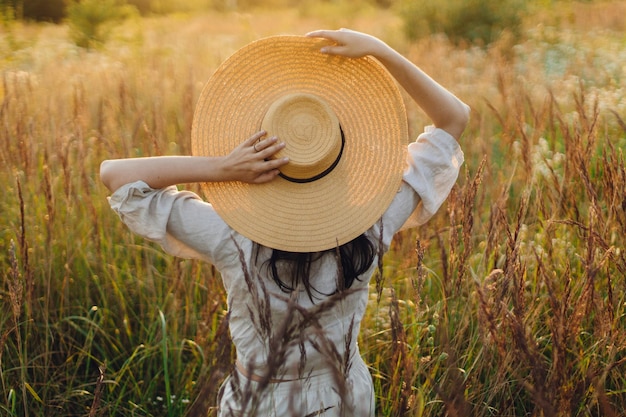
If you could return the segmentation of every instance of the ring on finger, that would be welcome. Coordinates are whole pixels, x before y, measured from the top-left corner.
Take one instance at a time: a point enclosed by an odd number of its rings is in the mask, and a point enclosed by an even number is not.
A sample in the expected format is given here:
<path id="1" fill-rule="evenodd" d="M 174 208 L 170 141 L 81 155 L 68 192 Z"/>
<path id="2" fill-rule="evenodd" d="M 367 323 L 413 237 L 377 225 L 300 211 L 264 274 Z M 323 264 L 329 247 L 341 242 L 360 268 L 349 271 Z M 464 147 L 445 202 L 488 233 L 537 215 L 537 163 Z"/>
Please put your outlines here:
<path id="1" fill-rule="evenodd" d="M 253 145 L 254 150 L 255 152 L 259 152 L 259 151 L 256 147 L 257 143 L 256 141 Z"/>

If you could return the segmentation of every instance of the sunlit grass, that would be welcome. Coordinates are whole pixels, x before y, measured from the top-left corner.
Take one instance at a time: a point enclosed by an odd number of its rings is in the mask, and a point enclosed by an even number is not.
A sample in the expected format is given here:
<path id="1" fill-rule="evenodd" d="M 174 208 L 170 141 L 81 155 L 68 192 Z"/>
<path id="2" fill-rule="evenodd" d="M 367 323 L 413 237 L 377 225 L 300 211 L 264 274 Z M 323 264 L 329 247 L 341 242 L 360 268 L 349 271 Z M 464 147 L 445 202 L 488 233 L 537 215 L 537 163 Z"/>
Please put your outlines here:
<path id="1" fill-rule="evenodd" d="M 347 26 L 378 34 L 473 106 L 472 121 L 462 140 L 467 162 L 448 202 L 427 226 L 400 234 L 385 259 L 380 302 L 374 286 L 359 345 L 373 374 L 380 416 L 499 415 L 618 415 L 626 406 L 624 367 L 626 179 L 623 151 L 626 147 L 625 53 L 621 22 L 609 12 L 624 2 L 583 5 L 565 15 L 543 14 L 541 25 L 528 23 L 525 41 L 513 46 L 506 38 L 488 48 L 455 48 L 440 36 L 408 44 L 399 31 L 399 19 L 390 12 L 336 14 L 326 8 L 152 18 L 126 22 L 101 49 L 86 51 L 72 45 L 65 26 L 13 24 L 0 39 L 2 78 L 0 85 L 0 178 L 5 188 L 0 204 L 0 258 L 3 272 L 0 293 L 0 415 L 203 415 L 214 405 L 217 389 L 233 359 L 224 326 L 225 296 L 218 273 L 210 265 L 168 257 L 156 246 L 131 235 L 110 210 L 97 174 L 101 159 L 190 152 L 189 135 L 195 101 L 209 75 L 227 56 L 251 40 L 277 33 L 303 33 L 317 28 Z M 416 135 L 428 120 L 408 101 L 411 134 Z M 576 25 L 582 12 L 597 25 Z"/>

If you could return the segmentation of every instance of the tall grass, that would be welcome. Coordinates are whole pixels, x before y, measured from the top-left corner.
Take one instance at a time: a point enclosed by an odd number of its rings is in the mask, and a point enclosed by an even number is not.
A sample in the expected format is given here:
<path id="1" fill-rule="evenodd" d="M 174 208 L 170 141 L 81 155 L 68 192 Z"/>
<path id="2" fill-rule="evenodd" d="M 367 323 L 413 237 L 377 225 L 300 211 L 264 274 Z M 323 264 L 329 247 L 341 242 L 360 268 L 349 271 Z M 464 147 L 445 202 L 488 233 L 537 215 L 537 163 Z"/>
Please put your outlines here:
<path id="1" fill-rule="evenodd" d="M 388 14 L 332 17 L 332 24 L 369 31 L 383 37 L 473 106 L 472 122 L 462 140 L 467 161 L 459 181 L 442 211 L 426 226 L 400 234 L 382 264 L 380 295 L 374 287 L 359 344 L 374 377 L 379 414 L 387 416 L 521 416 L 620 415 L 626 407 L 625 380 L 626 172 L 623 151 L 626 147 L 623 35 L 591 26 L 577 32 L 565 18 L 556 28 L 551 14 L 539 25 L 527 24 L 524 41 L 514 46 L 505 38 L 488 49 L 457 49 L 437 36 L 411 44 L 399 35 L 397 19 Z M 131 235 L 110 211 L 96 173 L 101 159 L 189 152 L 189 134 L 194 104 L 204 82 L 227 55 L 254 38 L 274 33 L 300 33 L 326 25 L 325 17 L 282 11 L 271 13 L 147 19 L 118 29 L 115 39 L 101 50 L 88 52 L 73 47 L 63 26 L 12 26 L 11 45 L 4 44 L 0 90 L 0 177 L 5 191 L 0 203 L 0 264 L 3 270 L 0 291 L 0 416 L 70 415 L 204 415 L 213 411 L 217 389 L 234 361 L 226 326 L 225 295 L 218 274 L 210 265 L 167 257 L 155 246 Z M 428 121 L 409 102 L 413 135 Z M 596 5 L 590 9 L 601 23 L 606 13 Z"/>

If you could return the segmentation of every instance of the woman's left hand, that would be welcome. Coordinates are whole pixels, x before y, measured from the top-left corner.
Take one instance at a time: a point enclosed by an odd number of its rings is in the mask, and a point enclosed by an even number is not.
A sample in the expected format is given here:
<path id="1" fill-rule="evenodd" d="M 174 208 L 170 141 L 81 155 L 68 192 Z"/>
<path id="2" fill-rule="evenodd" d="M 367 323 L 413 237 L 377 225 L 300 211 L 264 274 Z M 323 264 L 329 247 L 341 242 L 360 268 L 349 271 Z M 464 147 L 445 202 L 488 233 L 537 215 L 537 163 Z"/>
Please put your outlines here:
<path id="1" fill-rule="evenodd" d="M 386 46 L 382 41 L 368 34 L 363 33 L 344 28 L 339 30 L 319 30 L 307 33 L 306 37 L 317 37 L 327 39 L 333 41 L 335 45 L 324 46 L 321 50 L 321 52 L 333 55 L 339 55 L 351 58 L 359 58 L 367 55 L 371 55 L 375 56 L 384 50 Z"/>

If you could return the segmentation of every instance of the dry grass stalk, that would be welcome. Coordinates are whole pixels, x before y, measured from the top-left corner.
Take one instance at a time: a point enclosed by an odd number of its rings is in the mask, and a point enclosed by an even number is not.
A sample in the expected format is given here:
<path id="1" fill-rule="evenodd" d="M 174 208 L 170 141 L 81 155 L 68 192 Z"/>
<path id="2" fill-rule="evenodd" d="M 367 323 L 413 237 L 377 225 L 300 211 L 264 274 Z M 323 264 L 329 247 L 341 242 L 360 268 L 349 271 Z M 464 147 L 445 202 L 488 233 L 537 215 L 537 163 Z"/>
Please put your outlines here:
<path id="1" fill-rule="evenodd" d="M 413 290 L 414 300 L 416 308 L 420 307 L 422 299 L 421 300 L 421 295 L 427 274 L 424 264 L 425 248 L 419 239 L 416 239 L 415 250 L 417 257 L 415 268 L 416 274 L 411 278 L 411 282 Z"/>
<path id="2" fill-rule="evenodd" d="M 384 230 L 382 221 L 379 222 L 380 228 L 380 232 L 378 238 L 378 261 L 377 270 L 374 275 L 375 285 L 378 303 L 380 303 L 381 298 L 383 289 L 384 288 L 385 280 L 383 273 L 383 263 L 384 253 L 383 238 L 383 234 Z"/>
<path id="3" fill-rule="evenodd" d="M 531 398 L 534 409 L 531 415 L 554 416 L 568 416 L 576 413 L 586 393 L 596 390 L 595 401 L 606 415 L 617 415 L 604 389 L 608 365 L 591 362 L 582 376 L 578 372 L 579 336 L 587 330 L 589 321 L 593 321 L 593 335 L 605 346 L 614 346 L 616 334 L 613 330 L 615 305 L 610 268 L 615 268 L 621 273 L 624 267 L 620 258 L 621 252 L 608 243 L 622 214 L 614 209 L 614 203 L 623 199 L 621 195 L 616 197 L 614 183 L 623 190 L 623 159 L 610 146 L 603 153 L 602 164 L 594 169 L 591 163 L 596 153 L 599 112 L 596 101 L 588 110 L 585 93 L 582 87 L 574 99 L 579 117 L 571 124 L 566 123 L 555 101 L 549 107 L 550 112 L 542 115 L 551 122 L 534 121 L 540 125 L 560 124 L 559 131 L 564 134 L 566 164 L 563 178 L 551 167 L 548 187 L 539 189 L 529 180 L 517 206 L 517 214 L 510 227 L 506 214 L 507 190 L 492 207 L 489 221 L 484 266 L 497 256 L 499 236 L 504 232 L 505 252 L 501 270 L 495 268 L 482 283 L 476 282 L 480 311 L 480 320 L 486 328 L 484 335 L 496 348 L 499 363 L 507 366 L 507 371 L 516 376 Z M 534 250 L 534 259 L 525 256 L 521 246 L 526 238 L 522 228 L 531 215 L 546 218 L 544 246 Z M 560 226 L 572 228 L 583 238 L 584 250 L 580 255 L 581 270 L 568 259 L 563 265 L 561 249 L 555 246 L 563 230 Z M 546 291 L 549 309 L 536 302 L 529 303 L 529 276 L 532 272 Z M 540 332 L 543 320 L 548 324 L 550 348 L 546 351 L 533 332 Z M 607 297 L 605 302 L 597 292 L 598 278 L 606 276 Z M 609 368 L 615 365 L 613 350 L 608 347 Z M 523 142 L 532 143 L 519 126 L 518 131 Z M 531 158 L 526 161 L 524 169 L 528 175 L 532 171 Z M 530 144 L 522 153 L 530 153 Z M 606 176 L 596 175 L 602 169 Z"/>
<path id="4" fill-rule="evenodd" d="M 412 388 L 416 377 L 415 369 L 416 369 L 415 359 L 409 346 L 405 329 L 402 321 L 400 317 L 400 312 L 398 302 L 395 291 L 391 288 L 391 301 L 389 309 L 392 340 L 392 363 L 396 366 L 392 375 L 389 391 L 396 394 L 397 398 L 393 401 L 391 415 L 403 416 L 408 414 L 414 403 L 414 396 Z"/>
<path id="5" fill-rule="evenodd" d="M 25 313 L 30 314 L 32 311 L 32 302 L 34 290 L 34 274 L 29 261 L 29 246 L 27 238 L 25 204 L 20 181 L 18 177 L 16 180 L 20 214 L 20 226 L 18 240 L 19 238 L 20 255 L 22 262 L 22 268 L 23 274 L 22 278 L 24 282 L 25 299 L 27 308 Z"/>
<path id="6" fill-rule="evenodd" d="M 26 378 L 26 367 L 24 361 L 24 344 L 22 338 L 21 326 L 22 308 L 24 299 L 25 291 L 23 280 L 23 275 L 20 270 L 16 254 L 15 242 L 11 240 L 9 252 L 9 259 L 11 264 L 8 283 L 10 300 L 12 309 L 13 323 L 13 330 L 15 331 L 17 343 L 17 351 L 20 363 L 21 389 L 25 415 L 28 416 Z M 2 345 L 4 348 L 5 341 Z"/>
<path id="7" fill-rule="evenodd" d="M 228 327 L 228 323 L 229 315 L 228 314 L 220 321 L 219 326 L 214 338 L 210 343 L 208 351 L 213 359 L 209 367 L 204 367 L 198 378 L 199 383 L 194 391 L 195 399 L 184 415 L 190 417 L 205 417 L 208 415 L 215 415 L 215 407 L 211 408 L 218 396 L 218 390 L 221 382 L 229 372 L 233 371 L 233 367 L 231 364 L 231 350 L 232 341 L 229 334 Z"/>
<path id="8" fill-rule="evenodd" d="M 474 222 L 474 217 L 476 197 L 478 189 L 482 181 L 483 174 L 487 159 L 485 156 L 477 168 L 472 180 L 466 179 L 466 185 L 463 190 L 461 206 L 462 212 L 462 222 L 463 234 L 462 238 L 463 244 L 463 251 L 458 262 L 456 283 L 455 285 L 456 293 L 459 293 L 468 267 L 467 263 L 468 259 L 474 248 L 473 246 L 472 237 Z M 466 170 L 466 176 L 469 174 Z"/>
<path id="9" fill-rule="evenodd" d="M 8 284 L 9 293 L 14 323 L 14 328 L 17 329 L 21 323 L 22 306 L 24 294 L 23 278 L 19 266 L 16 254 L 16 249 L 14 241 L 12 239 L 10 243 L 9 256 L 10 266 Z"/>
<path id="10" fill-rule="evenodd" d="M 443 415 L 450 417 L 462 417 L 475 415 L 474 408 L 466 398 L 468 383 L 462 370 L 458 365 L 459 359 L 456 354 L 457 349 L 449 332 L 449 323 L 446 322 L 450 319 L 445 315 L 442 326 L 438 329 L 441 351 L 446 353 L 447 357 L 445 361 L 446 372 L 445 377 L 442 381 L 433 381 L 433 388 L 437 395 L 443 404 Z M 454 329 L 462 333 L 464 329 Z"/>
<path id="11" fill-rule="evenodd" d="M 104 380 L 105 376 L 106 364 L 102 364 L 98 366 L 99 374 L 97 379 L 96 384 L 94 391 L 94 398 L 91 405 L 89 413 L 89 417 L 95 417 L 102 414 L 103 410 L 100 409 L 100 406 L 102 398 L 102 393 L 104 386 Z"/>

